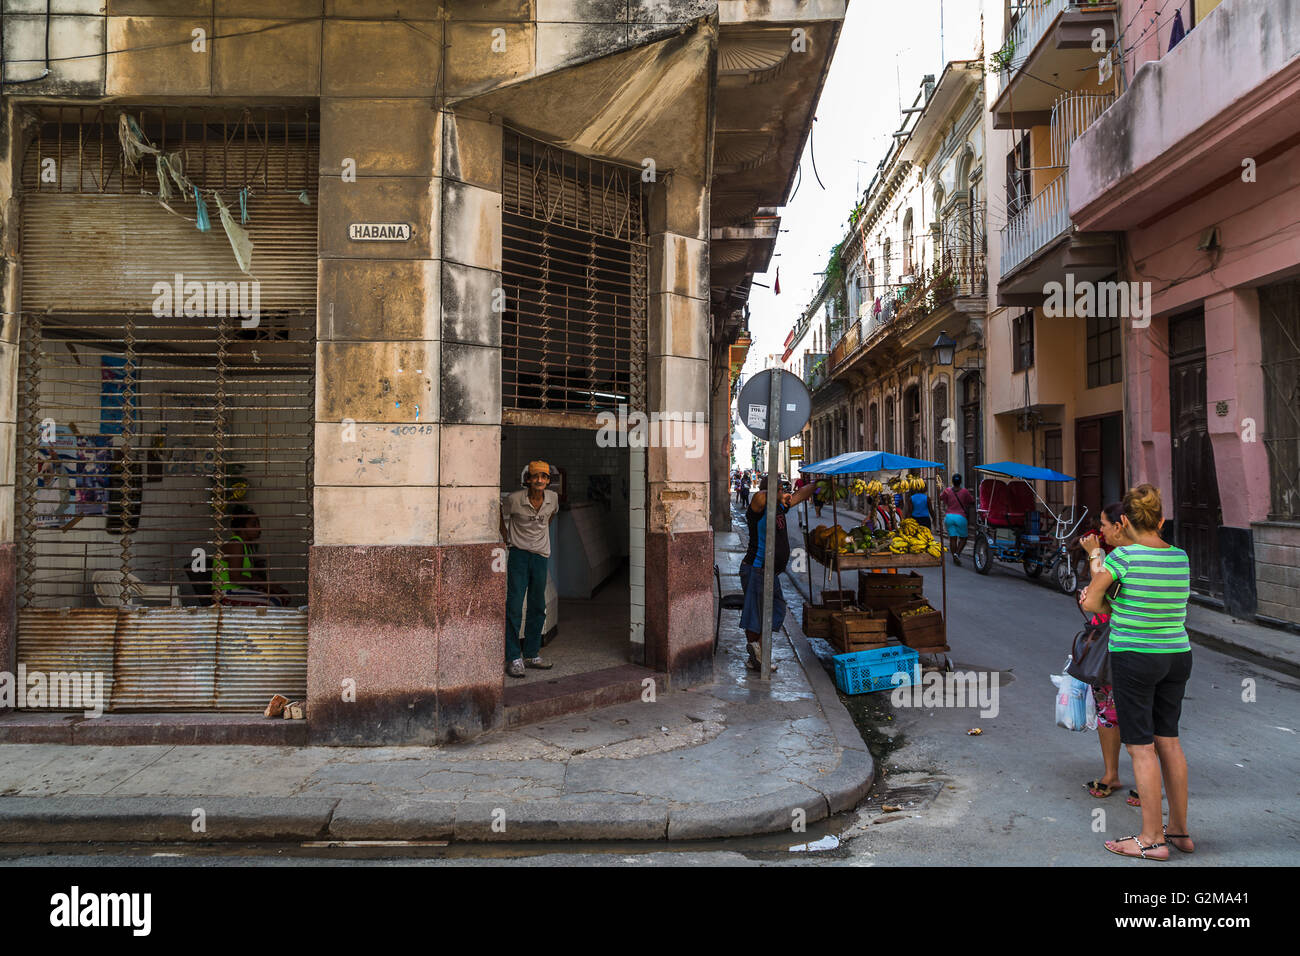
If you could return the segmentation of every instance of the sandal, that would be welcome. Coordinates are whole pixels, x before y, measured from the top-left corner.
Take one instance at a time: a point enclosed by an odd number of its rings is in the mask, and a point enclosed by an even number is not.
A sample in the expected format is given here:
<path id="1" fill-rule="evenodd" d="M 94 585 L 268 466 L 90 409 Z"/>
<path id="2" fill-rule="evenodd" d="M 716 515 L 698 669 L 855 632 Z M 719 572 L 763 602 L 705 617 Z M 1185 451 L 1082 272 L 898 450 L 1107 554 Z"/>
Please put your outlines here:
<path id="1" fill-rule="evenodd" d="M 1126 800 L 1127 804 L 1134 807 L 1140 807 L 1141 805 L 1139 794 L 1136 790 L 1129 790 L 1129 794 Z"/>
<path id="2" fill-rule="evenodd" d="M 1166 842 L 1177 840 L 1189 840 L 1193 839 L 1188 834 L 1169 834 L 1167 831 L 1167 824 L 1163 828 Z M 1194 847 L 1190 850 L 1184 850 L 1175 843 L 1169 844 L 1182 853 L 1190 854 L 1196 851 Z"/>
<path id="3" fill-rule="evenodd" d="M 1099 780 L 1095 779 L 1084 784 L 1084 788 L 1094 797 L 1103 799 L 1109 797 L 1117 790 L 1120 785 L 1108 785 L 1101 783 Z"/>
<path id="4" fill-rule="evenodd" d="M 1138 846 L 1141 859 L 1162 862 L 1167 861 L 1168 857 L 1162 858 L 1150 857 L 1146 856 L 1147 851 L 1162 847 L 1168 847 L 1167 843 L 1163 842 L 1145 845 L 1139 841 L 1137 834 L 1117 841 L 1107 841 L 1103 844 L 1108 851 L 1124 857 L 1137 858 L 1112 847 L 1111 843 L 1119 844 L 1131 840 Z"/>

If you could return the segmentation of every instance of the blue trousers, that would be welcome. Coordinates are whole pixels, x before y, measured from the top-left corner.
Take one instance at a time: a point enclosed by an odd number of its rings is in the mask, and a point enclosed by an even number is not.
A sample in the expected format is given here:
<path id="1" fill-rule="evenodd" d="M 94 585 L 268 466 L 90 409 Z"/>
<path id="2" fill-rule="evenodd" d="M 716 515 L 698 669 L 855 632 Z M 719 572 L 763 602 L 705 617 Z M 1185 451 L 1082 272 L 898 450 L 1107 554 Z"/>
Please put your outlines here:
<path id="1" fill-rule="evenodd" d="M 546 611 L 546 587 L 548 575 L 548 557 L 513 547 L 509 551 L 507 566 L 506 649 L 506 663 L 521 658 L 531 659 L 539 656 Z M 524 641 L 521 649 L 519 637 L 525 594 L 527 598 L 527 618 L 524 624 Z"/>
<path id="2" fill-rule="evenodd" d="M 740 623 L 743 630 L 761 634 L 762 624 L 764 569 L 742 564 L 740 568 L 740 575 L 744 592 L 744 601 Z M 773 632 L 780 631 L 787 609 L 779 574 L 773 579 L 773 613 L 772 624 Z"/>

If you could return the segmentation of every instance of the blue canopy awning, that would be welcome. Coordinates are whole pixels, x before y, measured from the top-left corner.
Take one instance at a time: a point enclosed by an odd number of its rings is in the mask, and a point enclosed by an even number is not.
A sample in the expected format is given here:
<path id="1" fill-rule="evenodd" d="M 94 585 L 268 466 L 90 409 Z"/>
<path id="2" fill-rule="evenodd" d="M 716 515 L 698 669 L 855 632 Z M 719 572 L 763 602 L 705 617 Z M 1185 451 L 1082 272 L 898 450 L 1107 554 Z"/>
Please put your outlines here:
<path id="1" fill-rule="evenodd" d="M 1071 482 L 1076 481 L 1074 477 L 1047 468 L 1025 465 L 1012 462 L 998 462 L 976 466 L 976 470 L 999 476 L 1003 476 L 1028 480 L 1038 480 L 1062 482 Z"/>
<path id="2" fill-rule="evenodd" d="M 940 468 L 944 465 L 939 462 L 917 459 L 885 452 L 873 451 L 860 451 L 847 453 L 801 467 L 801 473 L 831 476 L 837 476 L 927 468 Z"/>

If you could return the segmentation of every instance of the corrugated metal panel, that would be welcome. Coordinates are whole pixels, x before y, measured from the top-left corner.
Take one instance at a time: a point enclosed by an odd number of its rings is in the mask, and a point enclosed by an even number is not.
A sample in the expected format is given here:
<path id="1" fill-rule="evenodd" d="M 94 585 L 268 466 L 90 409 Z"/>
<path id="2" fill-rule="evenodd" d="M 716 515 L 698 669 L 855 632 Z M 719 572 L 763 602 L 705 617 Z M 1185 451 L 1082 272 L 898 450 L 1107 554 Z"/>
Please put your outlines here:
<path id="1" fill-rule="evenodd" d="M 213 709 L 216 699 L 216 671 L 219 610 L 213 607 L 139 609 L 121 612 L 116 641 L 116 678 L 111 710 Z"/>
<path id="2" fill-rule="evenodd" d="M 205 233 L 161 207 L 151 196 L 98 195 L 40 192 L 22 197 L 23 310 L 41 312 L 150 312 L 155 301 L 154 283 L 172 284 L 177 273 L 199 282 L 242 282 L 251 278 L 241 272 L 214 208 L 212 230 Z M 317 265 L 316 209 L 288 195 L 269 195 L 251 200 L 248 231 L 254 245 L 250 277 L 258 280 L 261 312 L 315 310 Z"/>
<path id="3" fill-rule="evenodd" d="M 118 610 L 111 608 L 66 608 L 60 609 L 26 608 L 18 611 L 19 641 L 17 651 L 17 664 L 25 666 L 28 672 L 39 671 L 45 673 L 75 671 L 86 673 L 101 672 L 103 676 L 105 697 L 111 699 L 114 680 L 114 639 L 117 627 Z"/>
<path id="4" fill-rule="evenodd" d="M 284 608 L 223 608 L 218 646 L 216 708 L 225 711 L 262 711 L 273 694 L 279 693 L 293 700 L 306 698 L 307 610 Z"/>

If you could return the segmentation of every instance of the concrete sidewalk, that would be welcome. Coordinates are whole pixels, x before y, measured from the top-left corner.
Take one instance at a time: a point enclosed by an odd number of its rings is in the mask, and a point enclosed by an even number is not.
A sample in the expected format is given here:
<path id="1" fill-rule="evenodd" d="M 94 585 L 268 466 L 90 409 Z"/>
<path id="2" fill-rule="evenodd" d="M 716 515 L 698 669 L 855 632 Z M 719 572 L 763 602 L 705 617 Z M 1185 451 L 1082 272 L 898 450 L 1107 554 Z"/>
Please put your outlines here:
<path id="1" fill-rule="evenodd" d="M 782 831 L 854 808 L 873 784 L 874 766 L 866 746 L 790 612 L 786 632 L 774 639 L 774 660 L 780 667 L 768 688 L 744 667 L 745 652 L 735 612 L 725 612 L 713 684 L 656 696 L 656 701 L 631 703 L 493 734 L 471 744 L 433 748 L 328 748 L 249 746 L 105 746 L 38 744 L 0 744 L 0 843 L 333 840 L 652 840 L 712 838 Z M 716 555 L 726 591 L 740 589 L 736 571 L 743 549 L 736 534 L 718 535 Z"/>

